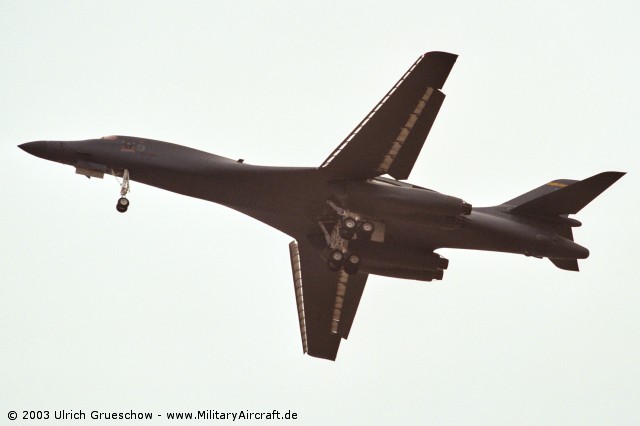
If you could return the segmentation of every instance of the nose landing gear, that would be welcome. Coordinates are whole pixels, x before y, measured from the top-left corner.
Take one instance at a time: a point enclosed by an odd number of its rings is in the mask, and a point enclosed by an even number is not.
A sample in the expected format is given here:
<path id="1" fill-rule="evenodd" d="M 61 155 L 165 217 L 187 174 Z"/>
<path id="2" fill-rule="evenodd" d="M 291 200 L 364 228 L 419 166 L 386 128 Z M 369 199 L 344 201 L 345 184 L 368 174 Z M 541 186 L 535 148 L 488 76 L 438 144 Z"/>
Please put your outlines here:
<path id="1" fill-rule="evenodd" d="M 120 182 L 121 189 L 120 193 L 121 197 L 118 200 L 116 207 L 117 211 L 122 213 L 126 212 L 130 204 L 129 200 L 126 197 L 130 190 L 130 182 L 128 169 L 124 169 L 122 182 Z"/>
<path id="2" fill-rule="evenodd" d="M 117 211 L 123 213 L 127 211 L 129 205 L 129 201 L 127 198 L 123 197 L 121 197 L 118 201 L 116 207 Z"/>

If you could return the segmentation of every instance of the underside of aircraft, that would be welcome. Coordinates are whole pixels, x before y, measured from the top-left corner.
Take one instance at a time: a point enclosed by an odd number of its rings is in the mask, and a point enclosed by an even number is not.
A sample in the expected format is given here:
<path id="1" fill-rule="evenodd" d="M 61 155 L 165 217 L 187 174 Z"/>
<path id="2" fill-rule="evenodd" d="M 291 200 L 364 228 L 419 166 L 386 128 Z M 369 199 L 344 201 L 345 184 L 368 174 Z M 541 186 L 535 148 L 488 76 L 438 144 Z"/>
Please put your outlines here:
<path id="1" fill-rule="evenodd" d="M 340 342 L 348 338 L 369 274 L 423 281 L 441 280 L 450 262 L 435 252 L 440 247 L 504 252 L 548 259 L 561 270 L 578 271 L 578 259 L 588 258 L 588 250 L 574 242 L 572 229 L 582 224 L 568 215 L 574 215 L 625 174 L 621 172 L 604 172 L 582 180 L 555 179 L 498 206 L 476 207 L 460 199 L 406 182 L 445 98 L 441 90 L 457 58 L 453 53 L 429 52 L 420 57 L 382 99 L 318 168 L 269 167 L 253 165 L 167 142 L 128 136 L 115 136 L 79 141 L 39 141 L 22 144 L 20 148 L 38 157 L 74 166 L 78 174 L 96 178 L 109 174 L 123 178 L 116 209 L 123 214 L 128 210 L 130 180 L 221 204 L 248 215 L 291 236 L 289 251 L 303 352 L 312 356 L 335 361 Z"/>

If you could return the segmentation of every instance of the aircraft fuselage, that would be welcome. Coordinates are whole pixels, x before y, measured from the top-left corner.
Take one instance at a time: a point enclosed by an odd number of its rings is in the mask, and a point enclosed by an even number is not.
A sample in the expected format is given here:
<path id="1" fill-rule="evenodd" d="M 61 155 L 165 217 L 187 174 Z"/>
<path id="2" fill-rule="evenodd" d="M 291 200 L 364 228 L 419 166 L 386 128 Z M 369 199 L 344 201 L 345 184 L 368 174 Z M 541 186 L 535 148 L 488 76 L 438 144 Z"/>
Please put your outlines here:
<path id="1" fill-rule="evenodd" d="M 268 167 L 252 165 L 174 144 L 135 137 L 117 136 L 74 142 L 39 141 L 19 145 L 22 149 L 36 156 L 73 166 L 78 174 L 99 178 L 109 173 L 123 178 L 116 209 L 123 214 L 130 206 L 128 195 L 130 180 L 221 204 L 257 219 L 293 237 L 289 250 L 298 320 L 303 351 L 314 357 L 335 360 L 341 340 L 348 337 L 369 274 L 424 281 L 441 280 L 450 262 L 433 251 L 440 248 L 486 250 L 549 258 L 554 265 L 562 270 L 579 271 L 578 260 L 589 256 L 588 250 L 574 242 L 572 228 L 581 224 L 568 216 L 577 213 L 622 176 L 621 172 L 603 172 L 583 180 L 558 179 L 546 183 L 498 206 L 475 208 L 461 199 L 406 183 L 446 96 L 442 90 L 458 56 L 445 52 L 427 52 L 419 57 L 388 92 L 317 168 Z"/>
<path id="2" fill-rule="evenodd" d="M 43 158 L 78 167 L 121 176 L 126 168 L 132 180 L 173 192 L 218 203 L 239 211 L 257 219 L 292 236 L 317 233 L 318 211 L 331 215 L 327 200 L 335 199 L 343 201 L 345 206 L 363 216 L 383 223 L 385 228 L 382 244 L 428 253 L 438 248 L 451 248 L 498 251 L 544 257 L 582 259 L 588 257 L 588 250 L 556 234 L 560 227 L 541 220 L 512 215 L 498 207 L 475 208 L 468 214 L 462 214 L 463 203 L 460 199 L 403 183 L 397 186 L 374 180 L 333 180 L 323 169 L 256 166 L 175 144 L 140 138 L 121 137 L 115 140 L 101 139 L 68 142 L 40 141 L 20 145 L 24 150 Z M 301 215 L 308 218 L 308 229 L 291 229 L 288 217 Z"/>

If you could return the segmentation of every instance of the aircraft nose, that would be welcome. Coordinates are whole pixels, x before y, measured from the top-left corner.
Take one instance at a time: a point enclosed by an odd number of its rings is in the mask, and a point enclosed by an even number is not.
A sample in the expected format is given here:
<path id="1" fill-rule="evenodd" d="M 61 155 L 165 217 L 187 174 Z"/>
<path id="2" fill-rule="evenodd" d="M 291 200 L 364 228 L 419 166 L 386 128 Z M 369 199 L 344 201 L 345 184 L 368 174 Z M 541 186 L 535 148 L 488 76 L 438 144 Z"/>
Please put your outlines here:
<path id="1" fill-rule="evenodd" d="M 36 141 L 32 142 L 24 143 L 18 146 L 20 148 L 26 152 L 32 155 L 42 158 L 47 158 L 47 155 L 50 150 L 49 143 L 46 141 Z"/>

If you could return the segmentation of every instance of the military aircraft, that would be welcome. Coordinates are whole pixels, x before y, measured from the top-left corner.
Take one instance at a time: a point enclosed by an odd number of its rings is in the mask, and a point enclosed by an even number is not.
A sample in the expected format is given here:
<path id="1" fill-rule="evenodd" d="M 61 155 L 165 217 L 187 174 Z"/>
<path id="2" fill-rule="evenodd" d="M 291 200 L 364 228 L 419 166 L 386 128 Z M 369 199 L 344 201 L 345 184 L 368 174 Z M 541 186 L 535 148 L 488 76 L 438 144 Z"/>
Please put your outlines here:
<path id="1" fill-rule="evenodd" d="M 294 238 L 289 247 L 295 295 L 303 352 L 315 357 L 335 360 L 341 340 L 348 337 L 369 274 L 423 281 L 441 280 L 449 262 L 434 251 L 440 247 L 504 252 L 549 259 L 557 268 L 578 272 L 578 259 L 588 258 L 589 251 L 573 241 L 572 228 L 582 224 L 568 215 L 576 213 L 625 174 L 620 172 L 604 172 L 581 181 L 556 179 L 498 206 L 475 208 L 463 200 L 406 182 L 445 97 L 441 90 L 458 56 L 443 52 L 428 52 L 420 57 L 372 110 L 318 168 L 269 167 L 253 165 L 175 144 L 137 137 L 114 136 L 78 141 L 39 141 L 22 144 L 20 148 L 35 156 L 73 166 L 78 174 L 98 178 L 108 174 L 122 178 L 117 210 L 125 213 L 129 207 L 128 193 L 131 180 L 181 194 L 218 203 L 248 215 Z"/>

